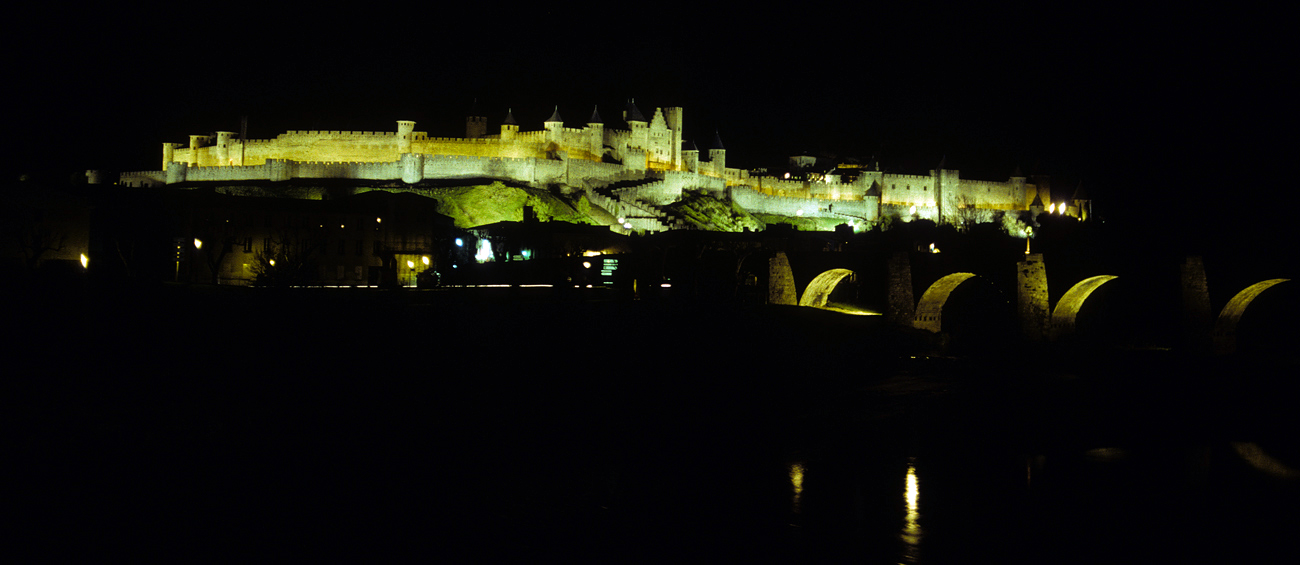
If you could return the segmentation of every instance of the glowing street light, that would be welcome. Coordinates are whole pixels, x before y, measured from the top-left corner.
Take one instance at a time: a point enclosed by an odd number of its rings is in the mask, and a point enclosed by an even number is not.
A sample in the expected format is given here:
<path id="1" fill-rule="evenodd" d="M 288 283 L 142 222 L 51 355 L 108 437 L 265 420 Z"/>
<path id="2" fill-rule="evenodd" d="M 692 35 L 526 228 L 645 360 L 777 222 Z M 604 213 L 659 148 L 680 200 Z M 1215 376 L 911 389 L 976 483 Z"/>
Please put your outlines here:
<path id="1" fill-rule="evenodd" d="M 195 238 L 193 242 L 194 245 L 196 249 L 200 249 L 201 250 L 203 242 L 199 238 Z"/>
<path id="2" fill-rule="evenodd" d="M 80 254 L 80 262 L 83 268 L 83 269 L 88 268 L 88 257 L 85 253 L 81 253 L 83 254 Z"/>

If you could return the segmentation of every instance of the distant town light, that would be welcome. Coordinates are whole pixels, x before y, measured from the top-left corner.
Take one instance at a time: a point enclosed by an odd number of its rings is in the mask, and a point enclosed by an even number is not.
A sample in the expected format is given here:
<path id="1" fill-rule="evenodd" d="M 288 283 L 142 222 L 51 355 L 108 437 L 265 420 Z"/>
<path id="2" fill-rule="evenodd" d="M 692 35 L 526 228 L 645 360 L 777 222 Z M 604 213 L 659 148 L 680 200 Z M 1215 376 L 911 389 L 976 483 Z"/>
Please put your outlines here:
<path id="1" fill-rule="evenodd" d="M 196 249 L 201 249 L 203 243 L 199 238 L 195 238 L 193 243 Z"/>
<path id="2" fill-rule="evenodd" d="M 276 260 L 272 259 L 268 261 L 270 266 L 274 267 L 276 262 L 274 261 Z"/>
<path id="3" fill-rule="evenodd" d="M 455 241 L 456 246 L 461 247 L 463 247 L 463 242 L 462 238 L 456 238 Z"/>
<path id="4" fill-rule="evenodd" d="M 381 223 L 382 221 L 383 220 L 379 217 L 376 218 L 376 223 Z"/>
<path id="5" fill-rule="evenodd" d="M 587 269 L 591 268 L 591 263 L 587 261 L 583 261 L 582 265 L 584 269 Z"/>

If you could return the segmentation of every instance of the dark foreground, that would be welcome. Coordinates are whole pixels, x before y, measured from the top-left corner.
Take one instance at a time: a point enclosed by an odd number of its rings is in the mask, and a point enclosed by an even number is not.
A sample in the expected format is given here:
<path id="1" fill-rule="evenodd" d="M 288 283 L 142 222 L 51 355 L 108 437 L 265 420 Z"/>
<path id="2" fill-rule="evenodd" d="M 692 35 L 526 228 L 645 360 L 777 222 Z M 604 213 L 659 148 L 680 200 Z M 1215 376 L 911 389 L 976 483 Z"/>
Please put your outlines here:
<path id="1" fill-rule="evenodd" d="M 579 296 L 483 291 L 269 293 L 169 286 L 156 292 L 18 303 L 9 319 L 23 332 L 6 358 L 12 425 L 8 429 L 12 539 L 43 562 L 118 556 L 137 561 L 227 561 L 255 559 L 484 562 L 511 560 L 585 562 L 904 562 L 943 563 L 1250 562 L 1289 554 L 1300 522 L 1294 418 L 1295 377 L 1276 364 L 1181 359 L 1167 352 L 1002 355 L 978 359 L 913 358 L 913 339 L 886 329 L 881 319 L 794 308 L 713 306 L 682 299 L 630 302 L 599 294 Z M 911 503 L 906 496 L 909 470 L 917 485 Z"/>

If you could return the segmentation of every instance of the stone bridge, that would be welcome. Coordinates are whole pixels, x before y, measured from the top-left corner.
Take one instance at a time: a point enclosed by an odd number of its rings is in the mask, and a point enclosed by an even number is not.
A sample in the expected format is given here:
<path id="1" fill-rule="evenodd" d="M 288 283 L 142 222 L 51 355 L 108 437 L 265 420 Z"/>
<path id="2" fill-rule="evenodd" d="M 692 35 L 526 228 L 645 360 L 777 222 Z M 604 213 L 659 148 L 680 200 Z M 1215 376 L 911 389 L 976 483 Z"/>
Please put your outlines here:
<path id="1" fill-rule="evenodd" d="M 1212 322 L 1204 265 L 1200 257 L 1188 257 L 1179 267 L 1180 290 L 1169 276 L 1168 286 L 1152 285 L 1150 272 L 1095 273 L 1075 280 L 1053 282 L 1065 291 L 1050 297 L 1046 265 L 1042 253 L 1025 254 L 1017 263 L 951 271 L 951 265 L 934 262 L 928 253 L 895 253 L 888 256 L 864 257 L 842 256 L 825 262 L 777 253 L 769 260 L 768 303 L 843 310 L 832 305 L 832 297 L 846 282 L 861 286 L 857 297 L 898 325 L 943 335 L 960 331 L 959 324 L 969 333 L 998 333 L 1014 325 L 1010 333 L 1028 343 L 1094 343 L 1108 332 L 1134 331 L 1133 326 L 1153 326 L 1157 341 L 1196 350 L 1225 354 L 1237 352 L 1238 329 L 1245 314 L 1263 295 L 1297 294 L 1298 289 L 1285 278 L 1264 279 L 1239 291 L 1223 305 Z M 1096 321 L 1111 318 L 1110 327 Z M 1110 299 L 1096 298 L 1109 293 Z"/>

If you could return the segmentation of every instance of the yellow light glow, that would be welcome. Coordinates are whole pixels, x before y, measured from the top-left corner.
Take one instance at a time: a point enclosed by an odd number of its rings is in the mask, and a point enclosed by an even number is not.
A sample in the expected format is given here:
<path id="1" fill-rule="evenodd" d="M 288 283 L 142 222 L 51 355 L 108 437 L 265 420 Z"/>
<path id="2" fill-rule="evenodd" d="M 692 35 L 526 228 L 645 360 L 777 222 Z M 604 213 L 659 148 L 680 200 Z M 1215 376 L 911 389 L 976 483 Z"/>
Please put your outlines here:
<path id="1" fill-rule="evenodd" d="M 421 260 L 424 265 L 427 266 L 430 264 L 430 258 L 427 256 L 422 256 Z"/>
<path id="2" fill-rule="evenodd" d="M 203 243 L 199 238 L 195 238 L 193 243 L 196 249 L 201 249 Z"/>
<path id="3" fill-rule="evenodd" d="M 912 205 L 909 210 L 910 215 L 911 214 L 915 214 L 917 210 L 917 206 L 916 205 Z"/>
<path id="4" fill-rule="evenodd" d="M 586 261 L 585 260 L 582 264 L 583 268 L 588 269 L 591 267 L 591 263 Z"/>
<path id="5" fill-rule="evenodd" d="M 88 268 L 88 258 L 86 254 L 82 253 L 81 255 L 80 253 L 80 262 L 83 268 Z"/>
<path id="6" fill-rule="evenodd" d="M 585 251 L 582 256 L 589 257 L 599 256 L 603 253 L 600 251 Z"/>
<path id="7" fill-rule="evenodd" d="M 1056 206 L 1054 203 L 1049 206 L 1049 214 L 1054 213 L 1055 213 Z"/>
<path id="8" fill-rule="evenodd" d="M 900 535 L 906 547 L 904 551 L 909 558 L 909 562 L 916 562 L 920 542 L 923 532 L 919 524 L 919 484 L 914 465 L 909 462 L 906 478 L 905 494 L 906 512 L 904 526 Z"/>
<path id="9" fill-rule="evenodd" d="M 415 263 L 412 261 L 409 260 L 407 261 L 408 269 L 414 269 Z"/>
<path id="10" fill-rule="evenodd" d="M 789 475 L 792 487 L 791 510 L 797 514 L 801 513 L 801 498 L 805 469 L 802 463 L 797 462 L 791 464 L 789 468 Z"/>
<path id="11" fill-rule="evenodd" d="M 379 217 L 377 217 L 376 220 L 377 223 L 381 223 L 382 221 L 383 220 Z"/>

